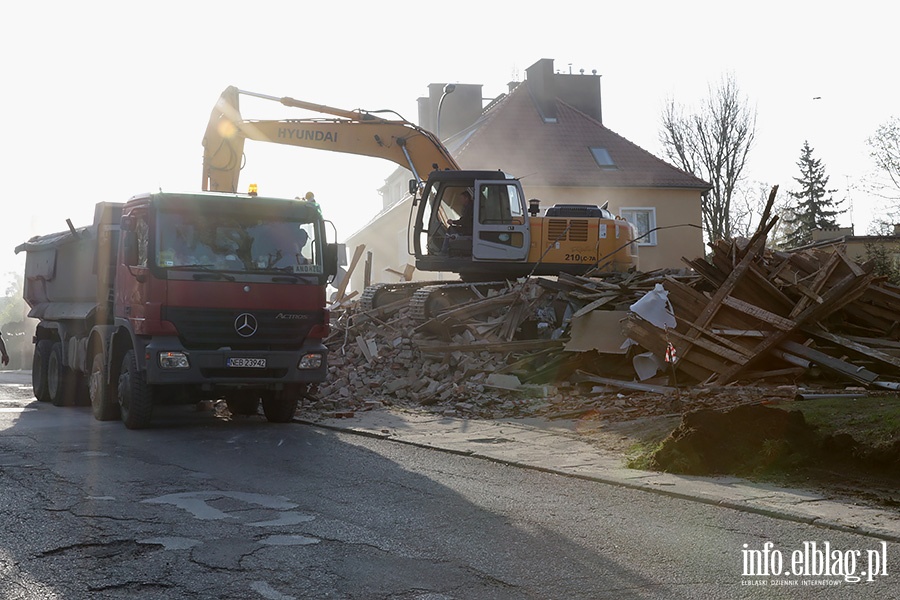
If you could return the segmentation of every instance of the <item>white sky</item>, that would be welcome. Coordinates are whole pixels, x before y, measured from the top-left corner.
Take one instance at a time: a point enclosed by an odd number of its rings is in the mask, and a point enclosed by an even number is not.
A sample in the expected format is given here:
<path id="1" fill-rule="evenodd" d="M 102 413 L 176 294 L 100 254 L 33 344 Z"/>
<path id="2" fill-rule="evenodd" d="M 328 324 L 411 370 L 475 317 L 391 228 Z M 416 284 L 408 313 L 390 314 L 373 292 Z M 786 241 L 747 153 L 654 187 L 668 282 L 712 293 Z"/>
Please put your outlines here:
<path id="1" fill-rule="evenodd" d="M 853 187 L 872 169 L 865 142 L 879 124 L 898 113 L 895 29 L 900 10 L 885 3 L 858 1 L 848 6 L 806 1 L 737 3 L 692 0 L 619 3 L 560 0 L 542 4 L 462 0 L 447 4 L 403 0 L 382 4 L 352 0 L 333 4 L 282 1 L 160 0 L 151 3 L 46 0 L 42 2 L 4 2 L 0 11 L 0 105 L 4 118 L 0 156 L 0 178 L 6 191 L 0 230 L 0 273 L 21 270 L 22 259 L 12 249 L 32 235 L 65 230 L 67 217 L 77 226 L 89 224 L 96 201 L 122 201 L 140 192 L 200 190 L 203 133 L 215 101 L 228 85 L 275 96 L 287 96 L 342 108 L 391 109 L 416 122 L 417 98 L 426 94 L 428 84 L 450 82 L 483 84 L 485 97 L 496 96 L 538 59 L 553 58 L 556 70 L 602 74 L 604 125 L 661 157 L 658 135 L 661 111 L 668 97 L 691 107 L 707 96 L 709 87 L 729 73 L 758 112 L 757 139 L 746 176 L 767 186 L 779 183 L 782 195 L 794 186 L 801 146 L 806 139 L 824 165 L 837 199 L 850 195 L 854 210 L 840 221 L 864 234 L 878 203 Z M 382 205 L 376 190 L 395 167 L 377 159 L 248 142 L 241 187 L 255 181 L 264 195 L 294 197 L 312 189 L 343 238 L 366 224 Z M 287 118 L 309 116 L 278 104 L 241 97 L 244 118 Z"/>

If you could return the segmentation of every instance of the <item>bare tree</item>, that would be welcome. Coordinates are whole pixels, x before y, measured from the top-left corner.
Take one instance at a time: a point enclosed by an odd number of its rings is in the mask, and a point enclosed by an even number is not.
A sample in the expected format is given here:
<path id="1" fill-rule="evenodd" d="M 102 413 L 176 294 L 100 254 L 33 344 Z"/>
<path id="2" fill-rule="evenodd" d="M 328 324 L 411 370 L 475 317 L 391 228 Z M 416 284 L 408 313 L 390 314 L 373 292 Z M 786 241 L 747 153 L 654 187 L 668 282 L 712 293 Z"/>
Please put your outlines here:
<path id="1" fill-rule="evenodd" d="M 764 218 L 764 211 L 772 191 L 772 185 L 757 181 L 752 182 L 743 182 L 736 187 L 735 194 L 732 201 L 731 213 L 733 237 L 743 237 L 750 238 L 762 223 Z M 770 209 L 772 214 L 779 216 L 779 220 L 774 226 L 769 235 L 772 247 L 779 248 L 786 247 L 786 225 L 785 220 L 791 217 L 793 213 L 788 200 L 784 195 L 777 195 Z"/>
<path id="2" fill-rule="evenodd" d="M 900 199 L 897 194 L 900 190 L 900 119 L 893 117 L 878 127 L 874 135 L 867 139 L 870 155 L 873 159 L 880 175 L 885 176 L 887 180 L 880 180 L 881 185 L 892 193 L 892 199 Z"/>
<path id="3" fill-rule="evenodd" d="M 747 100 L 741 94 L 731 75 L 724 77 L 717 88 L 710 87 L 709 95 L 698 112 L 686 115 L 683 109 L 670 99 L 662 114 L 662 131 L 660 136 L 667 158 L 677 166 L 709 182 L 712 187 L 702 200 L 702 213 L 704 229 L 709 241 L 732 238 L 732 201 L 746 163 L 747 156 L 755 138 L 756 110 L 748 107 Z"/>
<path id="4" fill-rule="evenodd" d="M 893 228 L 893 224 L 900 221 L 900 118 L 892 117 L 886 122 L 880 125 L 872 136 L 867 139 L 869 153 L 875 164 L 876 172 L 874 176 L 865 182 L 865 187 L 869 193 L 883 198 L 892 203 L 875 220 L 872 227 L 873 233 L 889 233 Z"/>

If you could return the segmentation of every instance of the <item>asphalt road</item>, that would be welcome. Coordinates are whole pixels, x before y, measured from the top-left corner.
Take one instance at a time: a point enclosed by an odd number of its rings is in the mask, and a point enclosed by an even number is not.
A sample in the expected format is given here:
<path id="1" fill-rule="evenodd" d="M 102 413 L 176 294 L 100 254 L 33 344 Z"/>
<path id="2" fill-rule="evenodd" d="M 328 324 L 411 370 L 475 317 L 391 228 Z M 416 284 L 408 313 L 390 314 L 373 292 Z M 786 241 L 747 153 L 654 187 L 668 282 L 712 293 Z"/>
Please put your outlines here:
<path id="1" fill-rule="evenodd" d="M 298 424 L 272 425 L 259 416 L 229 420 L 181 406 L 158 411 L 150 429 L 133 431 L 116 422 L 95 422 L 88 407 L 58 408 L 32 400 L 28 373 L 0 371 L 0 574 L 0 599 L 188 598 L 282 600 L 312 598 L 435 600 L 465 599 L 724 598 L 896 598 L 896 546 L 870 538 L 592 482 Z M 763 576 L 750 557 L 771 567 L 797 568 L 797 575 Z M 823 561 L 839 576 L 820 577 Z"/>

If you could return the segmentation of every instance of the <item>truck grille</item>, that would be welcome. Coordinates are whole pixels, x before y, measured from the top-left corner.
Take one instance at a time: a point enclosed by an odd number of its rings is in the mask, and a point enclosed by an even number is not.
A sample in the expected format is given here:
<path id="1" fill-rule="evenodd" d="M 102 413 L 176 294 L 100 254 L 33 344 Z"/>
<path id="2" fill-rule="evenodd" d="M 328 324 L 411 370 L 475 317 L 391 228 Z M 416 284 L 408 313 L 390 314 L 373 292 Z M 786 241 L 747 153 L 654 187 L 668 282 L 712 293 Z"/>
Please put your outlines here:
<path id="1" fill-rule="evenodd" d="M 235 349 L 252 350 L 273 350 L 297 348 L 307 336 L 312 326 L 322 322 L 322 316 L 316 312 L 292 312 L 291 315 L 298 315 L 304 318 L 283 318 L 285 311 L 245 311 L 229 309 L 216 309 L 176 308 L 168 307 L 163 311 L 162 318 L 173 323 L 178 330 L 180 340 L 186 349 L 215 349 L 225 346 Z M 244 313 L 250 314 L 255 322 L 255 331 L 245 328 L 244 335 L 239 334 L 236 327 L 236 320 Z"/>

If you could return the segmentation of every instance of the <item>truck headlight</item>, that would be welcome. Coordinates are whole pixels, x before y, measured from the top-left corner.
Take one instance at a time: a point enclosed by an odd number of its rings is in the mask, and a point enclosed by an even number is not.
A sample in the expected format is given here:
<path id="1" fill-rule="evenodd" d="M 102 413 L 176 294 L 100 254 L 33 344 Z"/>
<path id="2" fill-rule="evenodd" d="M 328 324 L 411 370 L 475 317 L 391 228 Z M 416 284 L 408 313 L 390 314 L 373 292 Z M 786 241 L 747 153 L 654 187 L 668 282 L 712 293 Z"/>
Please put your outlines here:
<path id="1" fill-rule="evenodd" d="M 317 353 L 310 353 L 303 356 L 298 363 L 297 368 L 301 370 L 310 370 L 319 369 L 323 363 L 323 358 L 321 354 Z"/>
<path id="2" fill-rule="evenodd" d="M 158 360 L 160 368 L 165 369 L 183 369 L 190 368 L 190 363 L 187 354 L 183 352 L 161 352 L 158 356 Z"/>

